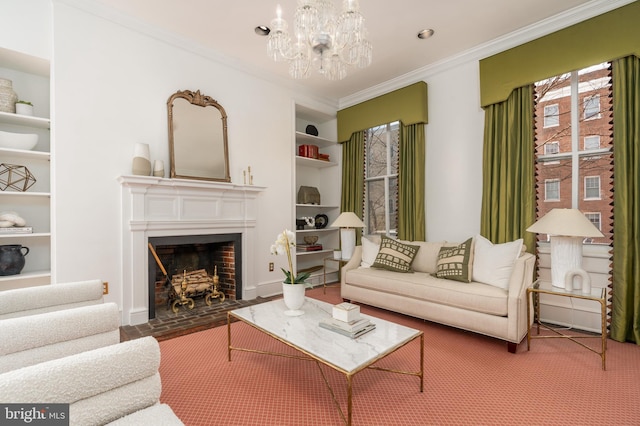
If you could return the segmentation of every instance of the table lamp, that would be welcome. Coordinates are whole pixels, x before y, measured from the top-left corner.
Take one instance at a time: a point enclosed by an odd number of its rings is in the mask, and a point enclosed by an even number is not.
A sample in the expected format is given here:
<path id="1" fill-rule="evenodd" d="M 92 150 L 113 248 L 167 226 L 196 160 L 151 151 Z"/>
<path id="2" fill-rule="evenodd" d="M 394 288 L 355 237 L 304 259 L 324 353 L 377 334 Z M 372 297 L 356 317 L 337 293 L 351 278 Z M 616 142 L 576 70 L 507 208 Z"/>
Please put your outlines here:
<path id="1" fill-rule="evenodd" d="M 589 293 L 591 289 L 589 276 L 582 268 L 582 255 L 583 239 L 588 237 L 593 238 L 605 236 L 577 209 L 567 209 L 557 208 L 550 211 L 527 229 L 528 232 L 550 235 L 550 246 L 552 285 L 570 291 L 574 289 L 573 279 L 577 275 L 582 278 L 582 293 Z"/>
<path id="2" fill-rule="evenodd" d="M 342 212 L 338 217 L 331 225 L 331 227 L 340 227 L 340 239 L 342 256 L 342 260 L 349 260 L 353 254 L 355 248 L 356 236 L 355 228 L 362 228 L 366 226 L 359 217 L 353 212 Z"/>

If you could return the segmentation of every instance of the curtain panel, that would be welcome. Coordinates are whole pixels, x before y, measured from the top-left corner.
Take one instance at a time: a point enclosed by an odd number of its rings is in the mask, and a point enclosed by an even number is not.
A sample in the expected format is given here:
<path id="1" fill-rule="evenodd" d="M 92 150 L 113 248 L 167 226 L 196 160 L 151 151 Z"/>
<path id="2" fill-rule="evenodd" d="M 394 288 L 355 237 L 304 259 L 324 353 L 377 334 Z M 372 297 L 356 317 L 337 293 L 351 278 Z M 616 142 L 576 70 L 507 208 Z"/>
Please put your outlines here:
<path id="1" fill-rule="evenodd" d="M 341 212 L 353 212 L 362 220 L 364 201 L 364 170 L 365 134 L 364 130 L 352 134 L 348 142 L 342 143 L 342 169 Z M 362 229 L 356 229 L 356 245 L 361 244 L 361 239 Z"/>
<path id="2" fill-rule="evenodd" d="M 535 235 L 525 231 L 535 220 L 535 165 L 534 161 L 533 86 L 529 85 L 513 91 L 507 100 L 487 107 L 485 111 L 485 123 L 483 157 L 483 185 L 480 233 L 495 244 L 523 238 L 528 251 L 535 253 Z"/>
<path id="3" fill-rule="evenodd" d="M 640 344 L 640 58 L 632 56 L 613 61 L 614 127 L 614 221 L 613 244 L 613 290 L 612 321 L 610 329 L 611 338 L 621 342 L 630 341 Z"/>
<path id="4" fill-rule="evenodd" d="M 424 124 L 414 124 L 401 127 L 399 149 L 399 157 L 398 230 L 398 238 L 411 241 L 424 241 L 426 237 L 425 212 L 425 132 Z"/>

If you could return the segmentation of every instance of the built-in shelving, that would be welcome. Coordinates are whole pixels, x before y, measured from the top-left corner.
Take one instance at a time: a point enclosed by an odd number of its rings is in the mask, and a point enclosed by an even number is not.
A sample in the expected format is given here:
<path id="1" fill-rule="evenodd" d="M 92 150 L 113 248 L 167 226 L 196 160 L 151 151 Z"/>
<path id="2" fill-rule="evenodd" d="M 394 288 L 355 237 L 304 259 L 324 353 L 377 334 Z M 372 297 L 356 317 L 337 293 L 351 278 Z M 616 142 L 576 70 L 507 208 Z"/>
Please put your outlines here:
<path id="1" fill-rule="evenodd" d="M 328 116 L 305 108 L 296 109 L 296 128 L 301 129 L 312 123 L 318 128 L 320 136 L 311 135 L 301 131 L 295 131 L 295 183 L 294 192 L 295 218 L 314 217 L 320 214 L 326 215 L 328 219 L 327 226 L 319 229 L 306 226 L 305 229 L 296 230 L 296 239 L 298 244 L 304 243 L 304 237 L 313 235 L 318 236 L 318 243 L 322 245 L 322 250 L 314 251 L 296 251 L 296 266 L 297 270 L 310 268 L 315 269 L 311 274 L 310 282 L 315 285 L 323 282 L 323 267 L 325 258 L 332 256 L 333 250 L 339 247 L 338 229 L 329 227 L 340 213 L 341 170 L 340 165 L 341 151 L 333 136 L 336 132 L 335 125 L 335 117 Z M 297 194 L 300 186 L 309 186 L 318 188 L 321 197 L 320 204 L 303 204 L 297 203 Z M 298 156 L 298 146 L 305 145 L 316 145 L 320 153 L 329 154 L 329 161 Z M 329 280 L 337 281 L 337 269 L 328 269 Z"/>
<path id="2" fill-rule="evenodd" d="M 22 192 L 8 188 L 0 193 L 0 211 L 13 211 L 26 220 L 26 225 L 33 227 L 34 232 L 26 234 L 0 234 L 0 245 L 11 245 L 18 244 L 30 249 L 25 258 L 25 266 L 20 274 L 0 277 L 0 290 L 47 284 L 51 282 L 52 277 L 51 252 L 52 229 L 51 222 L 51 166 L 50 119 L 45 117 L 20 115 L 8 112 L 0 112 L 0 130 L 21 133 L 37 133 L 39 138 L 36 146 L 31 150 L 0 148 L 0 163 L 15 164 L 26 166 L 37 181 L 26 191 Z M 4 70 L 2 77 L 9 76 L 17 93 L 32 92 L 28 99 L 48 114 L 49 108 L 49 92 L 41 93 L 42 79 L 48 82 L 48 71 L 49 61 L 5 49 L 0 49 L 0 69 Z"/>

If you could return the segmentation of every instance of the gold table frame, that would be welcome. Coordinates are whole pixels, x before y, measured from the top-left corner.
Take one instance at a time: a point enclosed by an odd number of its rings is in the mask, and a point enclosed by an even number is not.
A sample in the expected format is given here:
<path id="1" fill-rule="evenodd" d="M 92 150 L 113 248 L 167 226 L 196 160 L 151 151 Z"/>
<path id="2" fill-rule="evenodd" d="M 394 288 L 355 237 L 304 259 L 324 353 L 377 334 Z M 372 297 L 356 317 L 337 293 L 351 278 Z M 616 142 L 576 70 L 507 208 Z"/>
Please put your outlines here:
<path id="1" fill-rule="evenodd" d="M 606 327 L 606 288 L 592 288 L 591 293 L 585 294 L 578 290 L 571 291 L 554 287 L 549 283 L 537 280 L 531 287 L 527 288 L 527 350 L 530 351 L 530 343 L 532 339 L 564 338 L 568 339 L 589 350 L 601 356 L 602 364 L 602 370 L 606 371 L 606 348 L 607 344 L 606 340 L 607 336 Z M 562 297 L 568 297 L 594 301 L 600 303 L 601 309 L 601 334 L 593 336 L 587 335 L 566 335 L 553 328 L 540 323 L 540 311 L 539 294 L 547 294 Z M 591 338 L 601 338 L 601 349 L 599 352 L 576 339 L 588 339 Z M 537 335 L 532 337 L 531 332 L 532 325 L 531 316 L 531 307 L 532 303 L 534 308 L 534 315 L 533 322 L 537 327 Z M 548 335 L 540 336 L 540 326 L 556 334 Z"/>
<path id="2" fill-rule="evenodd" d="M 366 369 L 371 369 L 390 372 L 400 374 L 417 376 L 420 380 L 420 392 L 423 393 L 424 383 L 424 332 L 417 330 L 419 333 L 399 345 L 391 348 L 377 357 L 370 360 L 365 364 L 352 371 L 347 371 L 326 361 L 321 358 L 310 353 L 304 349 L 280 337 L 241 317 L 234 314 L 234 311 L 229 311 L 227 315 L 228 359 L 231 363 L 231 354 L 232 350 L 285 357 L 310 361 L 315 361 L 327 386 L 341 417 L 346 425 L 351 426 L 352 422 L 353 403 L 352 400 L 352 385 L 353 377 L 358 373 Z M 300 356 L 254 349 L 235 347 L 231 345 L 231 326 L 232 320 L 240 321 L 297 350 L 307 356 Z M 417 339 L 420 338 L 420 371 L 416 372 L 403 371 L 379 367 L 372 365 L 380 360 Z M 345 415 L 320 365 L 321 363 L 345 375 L 347 383 L 347 415 Z"/>

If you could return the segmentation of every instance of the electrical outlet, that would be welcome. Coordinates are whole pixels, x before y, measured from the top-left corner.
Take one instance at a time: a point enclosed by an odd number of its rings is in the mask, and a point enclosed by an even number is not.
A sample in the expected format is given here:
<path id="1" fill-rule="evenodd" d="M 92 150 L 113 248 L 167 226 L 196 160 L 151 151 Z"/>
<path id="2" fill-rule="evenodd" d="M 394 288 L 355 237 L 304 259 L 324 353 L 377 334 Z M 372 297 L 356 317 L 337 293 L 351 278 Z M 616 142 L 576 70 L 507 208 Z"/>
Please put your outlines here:
<path id="1" fill-rule="evenodd" d="M 105 295 L 109 293 L 109 283 L 107 282 L 103 282 L 103 295 Z"/>
<path id="2" fill-rule="evenodd" d="M 275 263 L 271 262 L 269 264 L 269 270 L 270 272 L 274 271 L 274 264 Z"/>

